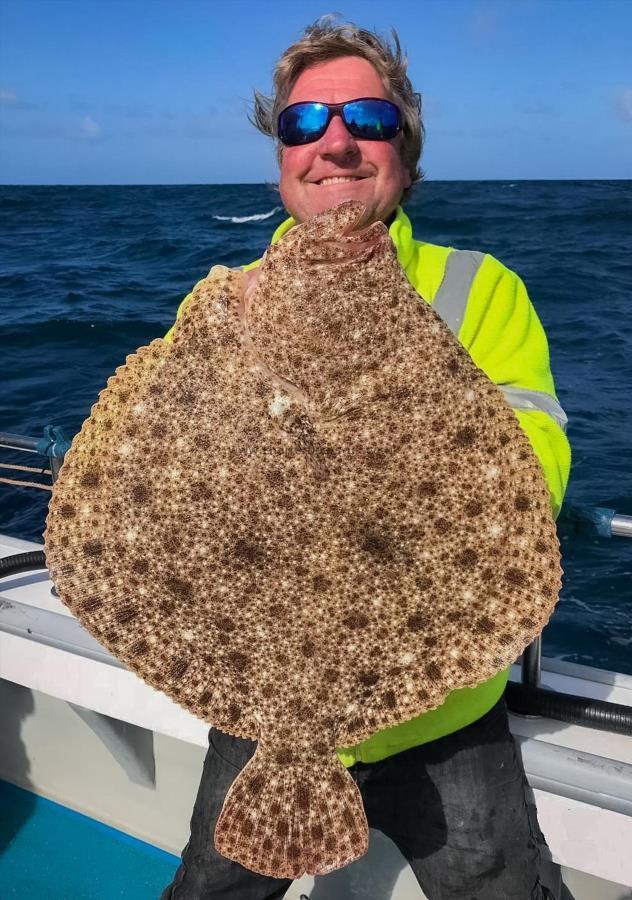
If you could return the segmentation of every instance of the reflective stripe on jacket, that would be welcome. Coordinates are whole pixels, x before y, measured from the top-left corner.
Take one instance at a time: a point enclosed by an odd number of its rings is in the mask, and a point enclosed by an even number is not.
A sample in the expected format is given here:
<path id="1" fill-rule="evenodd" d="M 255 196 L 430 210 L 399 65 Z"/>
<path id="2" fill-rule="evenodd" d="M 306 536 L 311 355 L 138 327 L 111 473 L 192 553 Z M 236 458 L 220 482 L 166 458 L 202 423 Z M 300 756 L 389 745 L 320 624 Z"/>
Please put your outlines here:
<path id="1" fill-rule="evenodd" d="M 492 256 L 474 251 L 459 251 L 413 239 L 410 220 L 400 207 L 389 231 L 396 248 L 399 261 L 416 290 L 443 318 L 477 365 L 504 393 L 541 464 L 550 491 L 552 512 L 555 518 L 560 510 L 570 471 L 570 448 L 565 434 L 566 416 L 556 397 L 550 366 L 547 339 L 521 279 Z M 510 666 L 477 687 L 454 690 L 441 706 L 402 724 L 381 731 L 353 748 L 339 748 L 338 755 L 345 766 L 360 762 L 372 762 L 449 734 L 474 722 L 488 711 L 503 693 L 510 671 Z M 274 244 L 296 223 L 291 217 L 278 227 L 270 241 Z M 180 304 L 177 316 L 181 315 L 191 295 Z M 245 271 L 260 265 L 261 259 L 243 267 Z M 172 328 L 164 338 L 171 340 Z"/>

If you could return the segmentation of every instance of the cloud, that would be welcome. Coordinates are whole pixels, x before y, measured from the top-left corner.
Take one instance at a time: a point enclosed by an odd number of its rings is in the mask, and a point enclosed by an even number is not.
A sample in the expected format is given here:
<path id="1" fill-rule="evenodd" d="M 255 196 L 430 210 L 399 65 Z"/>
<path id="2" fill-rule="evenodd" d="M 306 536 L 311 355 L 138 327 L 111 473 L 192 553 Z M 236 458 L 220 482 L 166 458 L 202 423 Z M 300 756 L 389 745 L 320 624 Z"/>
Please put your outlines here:
<path id="1" fill-rule="evenodd" d="M 495 37 L 498 29 L 498 10 L 495 5 L 488 2 L 484 2 L 479 4 L 473 8 L 469 21 L 470 32 L 475 39 L 482 40 L 486 40 Z"/>
<path id="2" fill-rule="evenodd" d="M 551 116 L 560 115 L 556 108 L 540 99 L 535 98 L 527 101 L 519 101 L 516 106 L 517 110 L 522 113 L 528 115 Z"/>
<path id="3" fill-rule="evenodd" d="M 8 109 L 23 110 L 30 110 L 38 108 L 33 104 L 20 100 L 16 93 L 12 88 L 0 87 L 0 106 Z"/>
<path id="4" fill-rule="evenodd" d="M 94 140 L 99 139 L 102 135 L 102 127 L 90 116 L 85 116 L 80 125 L 79 132 L 79 136 L 88 140 Z"/>
<path id="5" fill-rule="evenodd" d="M 632 122 L 632 87 L 624 87 L 616 92 L 614 100 L 615 112 L 620 119 L 626 122 Z"/>
<path id="6" fill-rule="evenodd" d="M 16 93 L 12 89 L 4 88 L 0 88 L 0 105 L 5 106 L 11 106 L 17 104 L 17 97 Z"/>

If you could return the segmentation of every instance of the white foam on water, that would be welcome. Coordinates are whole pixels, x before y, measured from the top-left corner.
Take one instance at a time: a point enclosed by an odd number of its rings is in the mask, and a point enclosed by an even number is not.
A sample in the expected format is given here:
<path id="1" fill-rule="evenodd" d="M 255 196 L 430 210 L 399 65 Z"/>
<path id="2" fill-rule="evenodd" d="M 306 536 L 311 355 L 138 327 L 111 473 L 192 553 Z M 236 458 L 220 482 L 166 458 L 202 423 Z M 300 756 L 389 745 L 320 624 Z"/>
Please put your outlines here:
<path id="1" fill-rule="evenodd" d="M 213 215 L 213 218 L 219 221 L 225 221 L 236 224 L 247 223 L 245 222 L 261 221 L 270 218 L 283 208 L 280 206 L 276 206 L 270 212 L 254 214 L 249 216 L 227 216 Z"/>

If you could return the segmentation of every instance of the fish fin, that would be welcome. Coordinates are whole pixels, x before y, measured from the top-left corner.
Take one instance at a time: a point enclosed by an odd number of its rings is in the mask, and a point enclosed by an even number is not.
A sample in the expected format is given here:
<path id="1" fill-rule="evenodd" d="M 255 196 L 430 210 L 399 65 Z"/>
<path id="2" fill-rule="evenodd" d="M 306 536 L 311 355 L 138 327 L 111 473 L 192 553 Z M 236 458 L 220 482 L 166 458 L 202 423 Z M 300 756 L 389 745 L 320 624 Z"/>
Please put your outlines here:
<path id="1" fill-rule="evenodd" d="M 270 877 L 297 879 L 306 873 L 320 875 L 351 863 L 367 851 L 369 837 L 368 826 L 360 793 L 354 781 L 334 753 L 326 756 L 292 759 L 292 751 L 265 749 L 260 746 L 228 791 L 215 831 L 214 842 L 218 852 L 251 870 Z"/>

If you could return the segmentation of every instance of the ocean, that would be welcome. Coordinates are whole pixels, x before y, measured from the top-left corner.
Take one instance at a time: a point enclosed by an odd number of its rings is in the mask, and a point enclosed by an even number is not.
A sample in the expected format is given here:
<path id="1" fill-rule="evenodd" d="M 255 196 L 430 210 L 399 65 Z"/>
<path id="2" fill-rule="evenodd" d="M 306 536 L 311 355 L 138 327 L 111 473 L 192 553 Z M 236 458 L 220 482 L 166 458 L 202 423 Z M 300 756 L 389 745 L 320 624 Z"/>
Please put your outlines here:
<path id="1" fill-rule="evenodd" d="M 136 348 L 167 332 L 180 301 L 214 264 L 241 265 L 260 256 L 284 214 L 278 193 L 269 185 L 0 187 L 0 304 L 4 338 L 0 400 L 0 431 L 41 436 L 45 424 L 61 425 L 70 437 L 78 431 L 107 378 Z M 610 508 L 632 515 L 632 181 L 425 182 L 406 206 L 417 239 L 492 253 L 521 275 L 547 333 L 558 397 L 568 416 L 573 465 L 566 501 Z M 580 535 L 559 524 L 565 575 L 561 599 L 543 635 L 543 655 L 632 674 L 632 541 L 621 538 L 601 539 Z M 49 495 L 46 491 L 0 485 L 0 533 L 41 541 Z M 26 461 L 3 451 L 2 460 Z"/>

